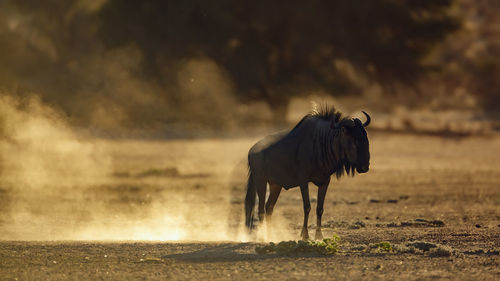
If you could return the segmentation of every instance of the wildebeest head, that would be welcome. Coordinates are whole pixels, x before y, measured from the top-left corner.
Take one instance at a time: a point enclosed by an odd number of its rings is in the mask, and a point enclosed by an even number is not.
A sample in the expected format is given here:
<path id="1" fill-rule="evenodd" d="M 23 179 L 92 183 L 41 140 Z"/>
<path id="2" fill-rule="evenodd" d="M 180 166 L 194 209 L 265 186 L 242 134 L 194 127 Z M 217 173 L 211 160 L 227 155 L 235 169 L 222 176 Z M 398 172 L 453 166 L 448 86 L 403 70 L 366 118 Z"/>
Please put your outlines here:
<path id="1" fill-rule="evenodd" d="M 362 123 L 358 118 L 352 119 L 345 119 L 335 124 L 335 127 L 340 128 L 341 132 L 340 135 L 341 138 L 340 143 L 348 161 L 352 167 L 355 167 L 358 173 L 366 173 L 369 169 L 370 160 L 369 143 L 365 129 L 369 124 L 371 120 L 370 116 L 364 111 L 363 112 L 367 118 L 366 123 Z"/>

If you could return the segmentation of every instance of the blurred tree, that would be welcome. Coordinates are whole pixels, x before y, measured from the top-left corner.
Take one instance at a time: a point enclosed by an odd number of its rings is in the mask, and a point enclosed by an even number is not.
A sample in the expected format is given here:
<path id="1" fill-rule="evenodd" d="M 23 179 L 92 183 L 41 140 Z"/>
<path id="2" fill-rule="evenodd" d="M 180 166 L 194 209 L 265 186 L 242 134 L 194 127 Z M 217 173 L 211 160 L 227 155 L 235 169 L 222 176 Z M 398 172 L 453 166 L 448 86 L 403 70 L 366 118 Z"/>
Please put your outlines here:
<path id="1" fill-rule="evenodd" d="M 444 103 L 449 100 L 450 104 L 446 105 L 441 102 L 440 106 L 449 106 L 462 109 L 478 106 L 490 117 L 500 118 L 500 81 L 497 77 L 500 77 L 500 18 L 496 15 L 500 14 L 500 1 L 494 0 L 457 0 L 453 13 L 463 19 L 463 28 L 447 38 L 431 56 L 434 63 L 440 65 L 440 70 L 433 78 L 432 88 L 442 88 L 433 92 L 445 98 Z M 475 97 L 476 106 L 468 97 Z M 431 92 L 436 89 L 427 89 Z"/>
<path id="2" fill-rule="evenodd" d="M 168 84 L 175 73 L 168 75 L 168 65 L 179 59 L 200 56 L 210 57 L 226 70 L 233 79 L 241 99 L 264 99 L 278 116 L 284 116 L 290 98 L 306 89 L 320 88 L 335 94 L 355 92 L 357 85 L 344 69 L 346 65 L 360 75 L 389 89 L 398 84 L 414 86 L 421 76 L 434 67 L 421 62 L 432 48 L 460 26 L 460 22 L 448 13 L 453 0 L 358 0 L 344 1 L 338 0 L 284 1 L 242 0 L 238 1 L 224 0 L 214 2 L 199 0 L 148 0 L 144 1 L 124 0 L 109 0 L 100 11 L 101 25 L 100 36 L 108 46 L 115 47 L 133 43 L 137 44 L 144 53 L 145 59 L 144 69 L 150 77 Z"/>
<path id="3" fill-rule="evenodd" d="M 500 37 L 500 19 L 497 14 L 500 13 L 500 1 L 492 0 L 479 0 L 475 1 L 467 0 L 462 0 L 460 4 L 462 7 L 461 11 L 464 13 L 468 23 L 468 32 L 462 35 L 460 47 L 451 49 L 455 51 L 451 61 L 462 71 L 457 76 L 465 78 L 465 86 L 473 95 L 477 97 L 478 101 L 487 114 L 493 117 L 500 118 L 500 78 Z"/>
<path id="4" fill-rule="evenodd" d="M 82 0 L 70 0 L 66 1 L 52 0 L 31 1 L 27 0 L 8 0 L 0 2 L 0 9 L 7 11 L 3 26 L 7 27 L 5 31 L 0 33 L 0 39 L 2 43 L 0 47 L 2 63 L 0 69 L 0 85 L 5 86 L 14 83 L 20 87 L 19 91 L 35 91 L 43 93 L 43 100 L 55 103 L 66 109 L 70 108 L 78 91 L 74 91 L 81 85 L 86 82 L 82 79 L 81 64 L 89 55 L 97 50 L 101 50 L 102 44 L 95 40 L 95 32 L 98 22 L 94 12 L 99 8 L 98 1 L 94 1 L 92 5 Z"/>
<path id="5" fill-rule="evenodd" d="M 186 102 L 179 87 L 179 73 L 191 58 L 217 62 L 217 67 L 208 68 L 215 72 L 220 68 L 226 72 L 213 77 L 230 77 L 241 101 L 265 100 L 277 117 L 282 119 L 292 96 L 313 90 L 323 90 L 334 95 L 360 93 L 365 81 L 380 84 L 390 92 L 398 85 L 414 86 L 423 75 L 437 67 L 423 62 L 430 50 L 460 25 L 449 12 L 452 2 L 469 0 L 350 0 L 270 1 L 220 0 L 216 2 L 197 0 L 38 0 L 0 0 L 0 86 L 15 92 L 40 92 L 43 100 L 56 105 L 79 121 L 104 118 L 94 116 L 96 106 L 102 107 L 103 116 L 112 104 L 120 114 L 107 114 L 123 117 L 134 126 L 156 122 L 162 124 L 177 121 L 174 108 Z M 200 91 L 196 96 L 209 95 L 210 91 Z M 480 73 L 478 64 L 477 77 L 487 77 Z M 487 72 L 493 78 L 495 72 Z"/>

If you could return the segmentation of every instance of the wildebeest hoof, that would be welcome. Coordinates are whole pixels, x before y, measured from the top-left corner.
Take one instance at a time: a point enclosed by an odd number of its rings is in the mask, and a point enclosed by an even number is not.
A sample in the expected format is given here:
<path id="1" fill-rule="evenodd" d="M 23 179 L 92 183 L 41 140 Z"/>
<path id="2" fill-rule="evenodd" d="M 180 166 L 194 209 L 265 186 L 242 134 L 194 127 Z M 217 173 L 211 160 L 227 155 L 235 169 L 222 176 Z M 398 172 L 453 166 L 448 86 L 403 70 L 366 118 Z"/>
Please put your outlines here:
<path id="1" fill-rule="evenodd" d="M 323 238 L 323 236 L 321 230 L 318 229 L 315 234 L 315 240 L 322 240 Z"/>
<path id="2" fill-rule="evenodd" d="M 302 240 L 309 240 L 309 237 L 308 230 L 303 229 L 301 233 Z"/>

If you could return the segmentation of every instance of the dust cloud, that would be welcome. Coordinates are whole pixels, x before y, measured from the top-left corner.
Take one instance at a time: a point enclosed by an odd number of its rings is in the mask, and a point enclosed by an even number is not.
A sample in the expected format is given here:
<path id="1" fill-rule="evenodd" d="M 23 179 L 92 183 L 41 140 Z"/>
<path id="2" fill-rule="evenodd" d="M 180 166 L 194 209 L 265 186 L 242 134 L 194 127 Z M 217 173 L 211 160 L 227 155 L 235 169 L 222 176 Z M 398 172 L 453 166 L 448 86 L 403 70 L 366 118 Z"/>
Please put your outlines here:
<path id="1" fill-rule="evenodd" d="M 35 96 L 22 100 L 3 95 L 0 99 L 0 121 L 2 177 L 2 184 L 17 189 L 27 188 L 33 191 L 40 191 L 44 188 L 44 193 L 50 193 L 50 189 L 55 183 L 65 185 L 89 184 L 103 176 L 110 170 L 109 159 L 98 147 L 89 141 L 79 137 L 68 125 L 63 116 L 53 109 L 45 105 Z"/>
<path id="2" fill-rule="evenodd" d="M 273 233 L 264 229 L 249 236 L 243 225 L 243 202 L 247 169 L 243 161 L 246 151 L 253 140 L 230 140 L 221 144 L 221 140 L 184 140 L 172 141 L 114 140 L 94 138 L 88 131 L 72 126 L 65 115 L 42 101 L 35 95 L 22 99 L 3 94 L 0 100 L 0 240 L 190 240 L 217 241 L 280 240 L 296 237 L 289 233 L 288 221 L 278 212 L 273 218 Z M 199 91 L 196 87 L 191 89 L 194 95 Z M 186 71 L 193 67 L 188 65 Z"/>
<path id="3" fill-rule="evenodd" d="M 235 127 L 239 117 L 237 102 L 229 78 L 215 62 L 207 58 L 192 58 L 169 64 L 164 67 L 162 81 L 149 81 L 137 74 L 144 63 L 144 54 L 133 44 L 128 46 L 106 51 L 102 54 L 95 54 L 82 61 L 75 62 L 75 69 L 80 75 L 81 83 L 70 96 L 56 95 L 52 98 L 56 104 L 62 104 L 64 109 L 76 117 L 71 123 L 86 127 L 103 134 L 125 136 L 138 135 L 179 134 L 189 131 L 202 130 L 203 128 L 228 130 Z"/>

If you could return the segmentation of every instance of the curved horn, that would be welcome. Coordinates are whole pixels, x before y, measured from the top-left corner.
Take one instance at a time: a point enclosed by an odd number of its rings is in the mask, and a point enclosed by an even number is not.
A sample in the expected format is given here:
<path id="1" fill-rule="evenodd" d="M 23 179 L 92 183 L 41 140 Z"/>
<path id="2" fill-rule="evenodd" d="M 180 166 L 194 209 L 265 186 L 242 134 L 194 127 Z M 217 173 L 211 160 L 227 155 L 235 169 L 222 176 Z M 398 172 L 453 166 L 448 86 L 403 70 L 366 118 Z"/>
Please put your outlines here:
<path id="1" fill-rule="evenodd" d="M 365 123 L 363 123 L 363 127 L 367 127 L 370 123 L 371 121 L 371 117 L 364 111 L 361 112 L 366 116 L 367 119 Z"/>

